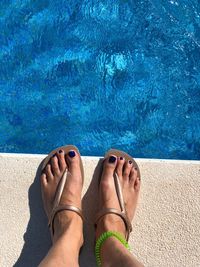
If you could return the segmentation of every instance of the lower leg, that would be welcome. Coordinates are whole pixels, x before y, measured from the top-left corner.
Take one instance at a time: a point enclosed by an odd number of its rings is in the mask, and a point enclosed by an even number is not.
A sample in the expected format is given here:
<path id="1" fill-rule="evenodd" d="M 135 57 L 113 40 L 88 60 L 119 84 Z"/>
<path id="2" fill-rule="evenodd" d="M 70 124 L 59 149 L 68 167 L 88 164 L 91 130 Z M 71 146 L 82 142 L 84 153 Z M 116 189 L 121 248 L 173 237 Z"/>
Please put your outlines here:
<path id="1" fill-rule="evenodd" d="M 143 266 L 127 249 L 117 240 L 113 238 L 110 238 L 110 241 L 109 238 L 102 249 L 102 266 L 105 267 L 116 267 L 114 266 L 123 267 L 141 267 Z M 112 255 L 112 259 L 110 259 L 107 255 L 111 253 Z"/>
<path id="2" fill-rule="evenodd" d="M 123 244 L 121 244 L 119 240 L 118 240 L 114 237 L 110 237 L 103 243 L 100 256 L 101 256 L 102 267 L 116 267 L 114 266 L 121 267 L 141 267 L 143 266 L 132 254 L 127 248 L 125 248 Z M 97 236 L 100 236 L 102 232 L 103 233 L 107 231 L 114 231 L 123 233 L 124 229 L 124 224 L 120 218 L 119 219 L 114 215 L 107 215 L 101 221 L 98 227 L 97 232 Z"/>
<path id="3" fill-rule="evenodd" d="M 82 230 L 82 221 L 80 217 L 73 213 L 69 211 L 64 211 L 56 216 L 54 224 L 55 231 L 53 239 L 53 245 L 46 256 L 40 264 L 39 267 L 52 267 L 56 266 L 63 267 L 69 266 L 70 267 L 79 267 L 78 260 L 80 248 L 83 243 L 83 238 L 81 234 Z M 78 228 L 81 231 L 77 231 Z"/>

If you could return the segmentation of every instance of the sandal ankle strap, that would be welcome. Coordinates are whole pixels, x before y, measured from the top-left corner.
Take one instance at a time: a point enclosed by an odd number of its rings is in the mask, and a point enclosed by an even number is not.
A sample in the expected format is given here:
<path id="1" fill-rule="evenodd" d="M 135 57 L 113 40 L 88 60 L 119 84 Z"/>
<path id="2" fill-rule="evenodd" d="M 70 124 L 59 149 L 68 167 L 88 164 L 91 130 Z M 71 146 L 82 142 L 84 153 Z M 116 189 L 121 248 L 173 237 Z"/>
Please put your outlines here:
<path id="1" fill-rule="evenodd" d="M 83 221 L 84 219 L 84 218 L 82 210 L 75 206 L 71 205 L 58 205 L 53 211 L 52 209 L 51 215 L 49 219 L 48 225 L 51 230 L 52 237 L 54 233 L 54 229 L 53 225 L 54 219 L 57 213 L 62 211 L 65 210 L 71 211 L 76 213 L 80 216 Z"/>
<path id="2" fill-rule="evenodd" d="M 104 209 L 99 212 L 96 217 L 95 222 L 95 228 L 96 228 L 99 221 L 103 216 L 110 214 L 114 214 L 120 217 L 123 221 L 125 225 L 126 229 L 126 238 L 127 242 L 129 240 L 129 236 L 132 231 L 132 226 L 130 221 L 128 217 L 125 213 L 113 208 L 106 208 L 108 209 Z"/>

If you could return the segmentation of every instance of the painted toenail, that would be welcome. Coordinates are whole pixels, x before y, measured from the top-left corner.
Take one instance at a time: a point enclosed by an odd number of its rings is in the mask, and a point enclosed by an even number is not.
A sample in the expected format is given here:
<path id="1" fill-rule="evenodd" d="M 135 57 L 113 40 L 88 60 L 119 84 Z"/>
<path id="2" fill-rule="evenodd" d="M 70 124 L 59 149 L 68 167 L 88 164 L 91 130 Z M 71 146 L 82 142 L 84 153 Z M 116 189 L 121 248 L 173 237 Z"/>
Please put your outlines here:
<path id="1" fill-rule="evenodd" d="M 134 167 L 135 170 L 137 170 L 137 167 Z"/>
<path id="2" fill-rule="evenodd" d="M 62 150 L 59 150 L 59 153 L 62 153 Z"/>
<path id="3" fill-rule="evenodd" d="M 114 163 L 116 161 L 116 157 L 112 156 L 110 156 L 109 159 L 109 163 Z"/>
<path id="4" fill-rule="evenodd" d="M 120 157 L 120 160 L 123 160 L 123 157 Z"/>
<path id="5" fill-rule="evenodd" d="M 133 161 L 129 160 L 129 164 L 132 164 L 132 162 Z"/>
<path id="6" fill-rule="evenodd" d="M 68 153 L 69 157 L 73 158 L 74 156 L 75 158 L 75 152 L 73 151 L 69 151 Z"/>

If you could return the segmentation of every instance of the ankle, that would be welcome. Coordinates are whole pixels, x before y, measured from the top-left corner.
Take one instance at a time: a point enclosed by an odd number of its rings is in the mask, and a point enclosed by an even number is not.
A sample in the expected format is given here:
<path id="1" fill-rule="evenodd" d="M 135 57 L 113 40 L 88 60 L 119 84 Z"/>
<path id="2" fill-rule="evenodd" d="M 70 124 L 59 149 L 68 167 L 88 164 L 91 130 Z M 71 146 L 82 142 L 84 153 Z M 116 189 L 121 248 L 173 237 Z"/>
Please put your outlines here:
<path id="1" fill-rule="evenodd" d="M 67 211 L 62 211 L 57 214 L 54 221 L 54 230 L 53 243 L 60 239 L 64 239 L 70 237 L 71 242 L 77 243 L 78 244 L 76 245 L 81 247 L 83 243 L 83 224 L 82 220 L 79 215 L 78 216 L 75 212 Z"/>
<path id="2" fill-rule="evenodd" d="M 101 234 L 105 232 L 110 231 L 119 232 L 124 238 L 126 234 L 126 230 L 125 225 L 122 219 L 118 216 L 112 214 L 108 214 L 106 215 L 100 219 L 97 225 L 96 232 L 96 239 L 98 239 Z"/>

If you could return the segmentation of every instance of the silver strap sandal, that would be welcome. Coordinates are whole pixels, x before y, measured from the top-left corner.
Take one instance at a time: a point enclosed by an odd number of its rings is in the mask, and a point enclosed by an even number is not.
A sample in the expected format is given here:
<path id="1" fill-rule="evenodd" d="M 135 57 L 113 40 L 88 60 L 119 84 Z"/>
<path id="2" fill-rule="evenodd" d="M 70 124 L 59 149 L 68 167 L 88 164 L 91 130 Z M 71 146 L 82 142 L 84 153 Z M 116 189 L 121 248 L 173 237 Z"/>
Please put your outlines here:
<path id="1" fill-rule="evenodd" d="M 115 171 L 113 177 L 114 179 L 115 187 L 119 203 L 120 207 L 120 210 L 119 210 L 112 208 L 103 209 L 99 212 L 97 213 L 95 221 L 95 228 L 97 225 L 99 220 L 104 216 L 108 214 L 114 214 L 121 217 L 121 218 L 124 222 L 126 229 L 126 237 L 125 235 L 127 242 L 129 239 L 130 234 L 132 231 L 132 227 L 130 219 L 128 218 L 124 202 L 124 200 L 121 185 L 119 179 L 119 178 L 116 172 Z M 105 158 L 109 157 L 110 155 L 114 155 L 117 157 L 124 157 L 126 161 L 132 160 L 131 161 L 133 162 L 133 166 L 138 170 L 139 179 L 141 179 L 140 171 L 137 164 L 133 158 L 131 156 L 124 152 L 119 150 L 111 149 L 106 153 Z M 103 164 L 102 167 L 103 169 Z M 101 180 L 101 175 L 100 178 Z"/>
<path id="2" fill-rule="evenodd" d="M 51 237 L 53 238 L 54 232 L 54 219 L 57 213 L 61 211 L 66 210 L 72 211 L 76 213 L 84 220 L 83 214 L 81 209 L 75 206 L 71 205 L 63 205 L 59 204 L 64 188 L 68 176 L 72 174 L 68 171 L 67 167 L 63 174 L 57 187 L 55 196 L 52 210 L 48 217 L 48 225 L 50 229 L 51 233 Z M 80 154 L 78 150 L 75 146 L 70 145 L 66 146 L 60 147 L 50 152 L 50 153 L 45 159 L 42 165 L 42 171 L 43 171 L 50 159 L 55 153 L 61 149 L 67 154 L 70 150 L 74 150 L 80 157 Z M 84 177 L 83 164 L 81 159 L 81 170 L 83 181 L 84 179 Z"/>

